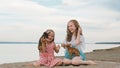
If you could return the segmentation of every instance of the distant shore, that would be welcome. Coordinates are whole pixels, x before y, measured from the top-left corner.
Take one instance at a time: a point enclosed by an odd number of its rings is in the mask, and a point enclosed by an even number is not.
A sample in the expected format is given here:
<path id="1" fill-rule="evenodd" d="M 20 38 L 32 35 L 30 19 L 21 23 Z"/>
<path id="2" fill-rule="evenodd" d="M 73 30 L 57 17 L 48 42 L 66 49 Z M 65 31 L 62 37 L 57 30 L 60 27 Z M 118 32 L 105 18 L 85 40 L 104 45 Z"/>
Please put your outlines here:
<path id="1" fill-rule="evenodd" d="M 4 41 L 0 41 L 0 44 L 38 44 L 38 42 L 16 42 Z M 93 44 L 120 44 L 120 42 L 96 42 Z M 55 43 L 58 44 L 62 44 L 60 43 Z M 85 43 L 88 44 L 92 44 L 90 43 Z"/>
<path id="2" fill-rule="evenodd" d="M 87 60 L 92 60 L 96 62 L 98 64 L 96 65 L 87 65 L 73 66 L 72 65 L 68 66 L 57 66 L 53 68 L 120 68 L 120 46 L 118 47 L 107 49 L 103 49 L 95 50 L 92 52 L 86 53 Z M 31 66 L 27 66 L 25 65 L 31 62 L 19 62 L 17 63 L 8 63 L 2 64 L 1 63 L 0 68 L 48 68 L 46 66 L 38 67 Z M 65 58 L 63 56 L 59 56 L 59 58 Z"/>
<path id="3" fill-rule="evenodd" d="M 94 44 L 120 44 L 120 42 L 97 42 Z"/>

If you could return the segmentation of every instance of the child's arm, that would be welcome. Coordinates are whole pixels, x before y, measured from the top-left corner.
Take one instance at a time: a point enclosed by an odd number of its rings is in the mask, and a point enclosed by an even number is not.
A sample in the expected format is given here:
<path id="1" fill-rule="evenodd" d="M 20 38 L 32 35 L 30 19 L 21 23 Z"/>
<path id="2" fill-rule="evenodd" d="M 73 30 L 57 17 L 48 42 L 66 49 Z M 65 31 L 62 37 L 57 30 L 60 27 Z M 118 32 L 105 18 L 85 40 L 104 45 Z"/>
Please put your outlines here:
<path id="1" fill-rule="evenodd" d="M 56 53 L 58 53 L 60 48 L 60 46 L 58 45 L 56 46 L 55 44 L 54 49 Z"/>
<path id="2" fill-rule="evenodd" d="M 81 43 L 80 38 L 80 34 L 82 31 L 82 29 L 80 28 L 78 28 L 78 32 L 76 40 L 75 39 L 76 45 L 79 45 Z"/>
<path id="3" fill-rule="evenodd" d="M 65 44 L 63 43 L 60 45 L 64 48 L 65 48 Z"/>
<path id="4" fill-rule="evenodd" d="M 46 46 L 46 42 L 44 38 L 41 38 L 42 45 L 41 46 L 41 52 L 44 53 L 46 52 L 45 48 Z"/>
<path id="5" fill-rule="evenodd" d="M 46 46 L 42 45 L 42 53 L 45 53 L 46 52 L 45 47 Z"/>

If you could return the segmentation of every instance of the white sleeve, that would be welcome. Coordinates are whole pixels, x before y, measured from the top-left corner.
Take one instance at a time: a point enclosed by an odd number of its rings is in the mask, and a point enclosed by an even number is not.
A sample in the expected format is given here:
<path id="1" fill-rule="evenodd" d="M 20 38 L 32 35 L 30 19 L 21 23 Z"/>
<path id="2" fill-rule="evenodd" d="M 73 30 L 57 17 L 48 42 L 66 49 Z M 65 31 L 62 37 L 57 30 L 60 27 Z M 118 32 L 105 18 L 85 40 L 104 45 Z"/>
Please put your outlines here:
<path id="1" fill-rule="evenodd" d="M 85 50 L 85 40 L 83 36 L 82 35 L 80 39 L 81 43 L 79 45 L 81 50 Z"/>
<path id="2" fill-rule="evenodd" d="M 85 50 L 85 40 L 83 36 L 80 36 L 80 41 L 81 43 L 77 45 L 75 41 L 75 40 L 71 42 L 72 46 L 79 49 L 79 50 L 83 50 L 81 51 Z"/>

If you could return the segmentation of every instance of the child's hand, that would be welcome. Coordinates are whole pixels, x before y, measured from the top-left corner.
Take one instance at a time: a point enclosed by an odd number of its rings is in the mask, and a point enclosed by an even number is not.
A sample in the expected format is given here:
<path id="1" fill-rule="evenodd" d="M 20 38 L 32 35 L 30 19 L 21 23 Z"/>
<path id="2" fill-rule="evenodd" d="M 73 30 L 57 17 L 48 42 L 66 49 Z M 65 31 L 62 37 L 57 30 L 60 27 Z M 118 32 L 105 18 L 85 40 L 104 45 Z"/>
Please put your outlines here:
<path id="1" fill-rule="evenodd" d="M 65 47 L 71 47 L 71 46 L 70 42 L 69 44 L 65 44 Z"/>
<path id="2" fill-rule="evenodd" d="M 56 46 L 55 47 L 55 52 L 58 53 L 60 48 L 60 46 L 58 45 Z"/>
<path id="3" fill-rule="evenodd" d="M 46 39 L 42 37 L 41 40 L 42 43 L 46 43 Z"/>
<path id="4" fill-rule="evenodd" d="M 61 44 L 61 46 L 65 48 L 65 44 L 63 44 L 65 43 Z"/>
<path id="5" fill-rule="evenodd" d="M 60 46 L 58 45 L 56 47 L 58 51 L 60 48 Z"/>

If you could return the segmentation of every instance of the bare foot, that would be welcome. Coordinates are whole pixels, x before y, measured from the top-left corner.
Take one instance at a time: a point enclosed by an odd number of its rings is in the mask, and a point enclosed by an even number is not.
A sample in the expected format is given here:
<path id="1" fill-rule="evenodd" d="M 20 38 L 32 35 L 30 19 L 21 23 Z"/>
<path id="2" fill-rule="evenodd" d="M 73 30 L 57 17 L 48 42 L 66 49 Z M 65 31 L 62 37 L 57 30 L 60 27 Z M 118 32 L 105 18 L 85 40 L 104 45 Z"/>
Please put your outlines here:
<path id="1" fill-rule="evenodd" d="M 98 64 L 93 61 L 89 60 L 88 63 L 91 65 L 95 65 Z"/>
<path id="2" fill-rule="evenodd" d="M 37 67 L 41 66 L 39 63 L 35 63 L 34 61 L 33 66 Z"/>
<path id="3" fill-rule="evenodd" d="M 30 63 L 25 65 L 26 66 L 33 66 L 37 67 L 41 65 L 40 64 Z"/>

